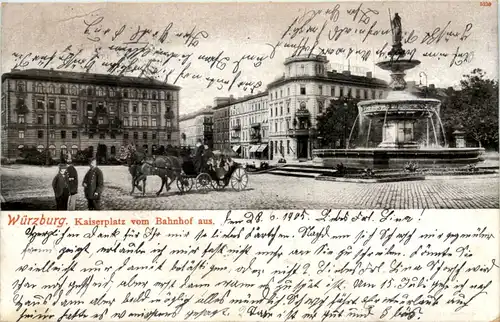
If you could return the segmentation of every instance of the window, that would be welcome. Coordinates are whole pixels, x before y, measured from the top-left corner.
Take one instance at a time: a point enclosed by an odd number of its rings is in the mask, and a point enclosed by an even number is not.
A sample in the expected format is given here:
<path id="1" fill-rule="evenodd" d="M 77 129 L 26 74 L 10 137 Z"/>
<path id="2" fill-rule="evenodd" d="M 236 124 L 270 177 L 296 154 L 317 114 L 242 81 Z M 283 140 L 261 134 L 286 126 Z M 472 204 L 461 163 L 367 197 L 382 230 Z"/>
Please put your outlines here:
<path id="1" fill-rule="evenodd" d="M 104 125 L 104 118 L 103 117 L 99 117 L 98 120 L 98 124 L 102 125 L 103 123 Z"/>
<path id="2" fill-rule="evenodd" d="M 75 145 L 73 145 L 71 149 L 71 153 L 72 155 L 76 155 L 78 151 L 78 147 Z"/>
<path id="3" fill-rule="evenodd" d="M 123 96 L 124 98 L 128 98 L 129 96 L 128 90 L 124 90 L 123 92 Z"/>
<path id="4" fill-rule="evenodd" d="M 288 101 L 287 104 L 287 114 L 290 114 L 290 101 Z"/>
<path id="5" fill-rule="evenodd" d="M 60 87 L 60 93 L 61 95 L 65 95 L 66 93 L 66 89 L 62 84 Z"/>
<path id="6" fill-rule="evenodd" d="M 123 119 L 123 125 L 125 126 L 129 126 L 129 119 L 130 118 L 126 117 L 124 118 Z"/>
<path id="7" fill-rule="evenodd" d="M 91 102 L 87 102 L 87 111 L 93 111 L 93 103 Z"/>
<path id="8" fill-rule="evenodd" d="M 305 67 L 302 63 L 301 68 L 301 75 L 305 75 Z"/>
<path id="9" fill-rule="evenodd" d="M 104 92 L 103 88 L 99 87 L 97 90 L 97 96 L 104 96 Z"/>
<path id="10" fill-rule="evenodd" d="M 111 147 L 110 151 L 112 155 L 115 155 L 116 153 L 116 147 L 115 146 L 111 146 Z"/>
<path id="11" fill-rule="evenodd" d="M 37 133 L 38 138 L 40 139 L 44 137 L 44 131 L 43 130 L 39 130 Z"/>
<path id="12" fill-rule="evenodd" d="M 172 96 L 170 92 L 167 92 L 166 95 L 166 100 L 170 101 L 171 99 L 172 101 Z"/>
<path id="13" fill-rule="evenodd" d="M 109 96 L 111 97 L 115 97 L 115 90 L 111 88 L 109 90 Z"/>
<path id="14" fill-rule="evenodd" d="M 148 126 L 148 121 L 147 117 L 144 117 L 142 120 L 142 126 Z"/>
<path id="15" fill-rule="evenodd" d="M 154 127 L 158 126 L 157 125 L 157 119 L 156 118 L 152 118 L 151 122 L 151 126 Z"/>
<path id="16" fill-rule="evenodd" d="M 100 133 L 99 135 L 99 139 L 105 139 L 105 133 Z"/>
<path id="17" fill-rule="evenodd" d="M 283 90 L 280 90 L 280 98 L 284 97 L 283 96 Z"/>
<path id="18" fill-rule="evenodd" d="M 38 99 L 37 102 L 37 108 L 40 109 L 44 109 L 44 101 L 40 99 Z"/>
<path id="19" fill-rule="evenodd" d="M 78 132 L 76 131 L 72 131 L 72 139 L 76 139 L 78 136 Z"/>
<path id="20" fill-rule="evenodd" d="M 321 85 L 318 86 L 319 91 L 319 95 L 323 95 L 323 86 Z"/>
<path id="21" fill-rule="evenodd" d="M 49 123 L 50 125 L 54 125 L 55 121 L 55 117 L 54 115 L 50 115 L 49 118 Z"/>
<path id="22" fill-rule="evenodd" d="M 135 113 L 139 112 L 138 111 L 138 108 L 137 103 L 134 103 L 133 106 L 132 112 Z"/>
<path id="23" fill-rule="evenodd" d="M 50 139 L 55 139 L 55 131 L 51 130 L 53 131 L 50 131 Z"/>
<path id="24" fill-rule="evenodd" d="M 49 106 L 48 104 L 49 109 L 55 109 L 55 102 L 52 98 L 50 101 L 49 99 Z"/>
<path id="25" fill-rule="evenodd" d="M 166 121 L 166 125 L 167 127 L 171 127 L 171 120 L 169 119 L 167 120 Z"/>
<path id="26" fill-rule="evenodd" d="M 138 126 L 138 118 L 133 118 L 133 122 L 132 126 Z"/>
<path id="27" fill-rule="evenodd" d="M 379 94 L 379 98 L 382 98 L 383 96 L 383 91 L 380 91 Z"/>
<path id="28" fill-rule="evenodd" d="M 147 99 L 147 92 L 145 91 L 142 92 L 142 97 L 143 99 Z"/>
<path id="29" fill-rule="evenodd" d="M 157 93 L 158 92 L 154 91 L 152 93 L 152 99 L 155 100 L 157 99 Z"/>
<path id="30" fill-rule="evenodd" d="M 324 106 L 324 102 L 320 101 L 318 101 L 318 114 L 324 113 L 323 112 Z"/>
<path id="31" fill-rule="evenodd" d="M 18 138 L 23 139 L 24 139 L 24 132 L 25 131 L 21 130 L 19 131 L 18 132 Z"/>
<path id="32" fill-rule="evenodd" d="M 24 124 L 25 122 L 25 115 L 21 114 L 22 115 L 18 115 L 18 123 L 20 124 Z"/>
<path id="33" fill-rule="evenodd" d="M 335 87 L 333 86 L 331 86 L 331 96 L 334 97 L 335 97 Z"/>
<path id="34" fill-rule="evenodd" d="M 167 140 L 171 140 L 171 135 L 169 132 L 167 135 Z"/>
<path id="35" fill-rule="evenodd" d="M 55 93 L 55 89 L 54 85 L 50 84 L 49 87 L 49 92 L 50 94 L 54 94 Z"/>
<path id="36" fill-rule="evenodd" d="M 278 125 L 279 124 L 275 123 L 275 132 L 278 132 Z"/>
<path id="37" fill-rule="evenodd" d="M 287 95 L 290 96 L 290 87 L 288 87 L 287 90 Z"/>
<path id="38" fill-rule="evenodd" d="M 123 112 L 125 113 L 129 113 L 129 111 L 128 104 L 127 104 L 123 106 Z"/>
<path id="39" fill-rule="evenodd" d="M 86 89 L 87 95 L 91 96 L 93 94 L 93 90 L 92 87 L 88 86 L 90 87 L 87 87 L 87 91 Z"/>
<path id="40" fill-rule="evenodd" d="M 156 140 L 157 136 L 157 134 L 158 133 L 154 132 L 152 134 L 152 139 L 155 140 Z"/>
<path id="41" fill-rule="evenodd" d="M 76 100 L 72 100 L 71 103 L 71 109 L 73 110 L 77 110 L 77 104 Z"/>
<path id="42" fill-rule="evenodd" d="M 356 89 L 355 92 L 357 94 L 355 94 L 358 99 L 361 97 L 361 93 L 360 89 Z"/>
<path id="43" fill-rule="evenodd" d="M 66 155 L 67 155 L 67 147 L 65 145 L 61 145 L 60 150 L 61 150 L 61 154 Z"/>
<path id="44" fill-rule="evenodd" d="M 61 100 L 60 103 L 60 109 L 65 110 L 66 110 L 66 102 L 65 100 Z"/>
<path id="45" fill-rule="evenodd" d="M 270 111 L 270 117 L 273 117 L 273 110 L 271 106 Z"/>
<path id="46" fill-rule="evenodd" d="M 77 95 L 77 88 L 76 86 L 72 86 L 70 90 L 70 94 L 73 95 Z"/>
<path id="47" fill-rule="evenodd" d="M 129 134 L 130 133 L 127 132 L 123 133 L 123 138 L 124 140 L 128 140 L 129 136 Z"/>
<path id="48" fill-rule="evenodd" d="M 271 91 L 270 96 L 270 100 L 274 99 L 273 98 L 273 93 Z"/>
<path id="49" fill-rule="evenodd" d="M 306 95 L 306 87 L 303 85 L 301 85 L 300 88 L 300 95 Z"/>
<path id="50" fill-rule="evenodd" d="M 93 139 L 94 136 L 93 133 L 89 133 L 88 136 L 89 139 Z"/>
<path id="51" fill-rule="evenodd" d="M 344 88 L 341 87 L 340 90 L 339 96 L 342 97 L 344 96 Z"/>
<path id="52" fill-rule="evenodd" d="M 41 93 L 45 92 L 44 91 L 44 88 L 42 84 L 38 84 L 36 87 L 36 92 Z"/>
<path id="53" fill-rule="evenodd" d="M 365 89 L 364 92 L 364 99 L 368 99 L 369 98 L 368 95 L 368 90 Z"/>
<path id="54" fill-rule="evenodd" d="M 144 103 L 142 107 L 142 112 L 143 114 L 147 114 L 148 113 L 148 109 L 146 105 Z"/>
<path id="55" fill-rule="evenodd" d="M 148 133 L 147 132 L 143 132 L 143 139 L 146 140 L 148 139 Z"/>
<path id="56" fill-rule="evenodd" d="M 62 125 L 66 125 L 66 115 L 61 115 L 60 118 L 60 124 Z"/>
<path id="57" fill-rule="evenodd" d="M 151 111 L 152 114 L 157 114 L 158 112 L 157 113 L 157 108 L 156 104 L 152 104 Z"/>
<path id="58" fill-rule="evenodd" d="M 133 98 L 138 98 L 138 91 L 137 90 L 133 90 L 132 97 Z"/>
<path id="59" fill-rule="evenodd" d="M 43 124 L 43 115 L 37 115 L 37 124 Z"/>
<path id="60" fill-rule="evenodd" d="M 134 140 L 137 140 L 138 138 L 138 132 L 134 132 L 133 135 Z"/>
<path id="61" fill-rule="evenodd" d="M 280 105 L 280 115 L 283 115 L 283 105 Z"/>
<path id="62" fill-rule="evenodd" d="M 17 91 L 20 92 L 24 92 L 24 83 L 20 82 L 18 82 L 17 85 Z"/>
<path id="63" fill-rule="evenodd" d="M 373 90 L 371 92 L 372 97 L 371 95 L 372 100 L 373 99 L 377 98 L 376 97 L 376 92 L 377 91 Z"/>
<path id="64" fill-rule="evenodd" d="M 75 115 L 71 115 L 71 123 L 72 125 L 76 125 L 77 123 L 77 116 Z"/>
<path id="65" fill-rule="evenodd" d="M 62 130 L 61 133 L 61 139 L 65 139 L 66 137 L 66 131 Z"/>

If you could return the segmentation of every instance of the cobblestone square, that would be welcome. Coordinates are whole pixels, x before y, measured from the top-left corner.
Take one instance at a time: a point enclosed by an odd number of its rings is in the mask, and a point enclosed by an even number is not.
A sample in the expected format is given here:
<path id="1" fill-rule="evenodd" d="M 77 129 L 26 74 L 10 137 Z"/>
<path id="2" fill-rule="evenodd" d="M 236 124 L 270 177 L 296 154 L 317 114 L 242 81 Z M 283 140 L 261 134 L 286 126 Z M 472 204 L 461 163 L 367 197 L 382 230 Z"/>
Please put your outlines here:
<path id="1" fill-rule="evenodd" d="M 499 208 L 499 184 L 497 175 L 458 177 L 436 177 L 422 181 L 415 181 L 388 183 L 357 183 L 318 181 L 310 178 L 302 178 L 279 176 L 268 174 L 250 174 L 247 189 L 239 192 L 233 191 L 230 187 L 223 191 L 212 190 L 207 193 L 201 193 L 194 190 L 186 194 L 180 194 L 174 181 L 170 190 L 157 197 L 155 193 L 160 188 L 161 180 L 157 177 L 148 177 L 146 187 L 146 193 L 144 197 L 137 191 L 132 197 L 129 193 L 131 189 L 130 176 L 125 166 L 102 166 L 105 189 L 103 193 L 102 206 L 104 210 L 144 210 L 241 209 L 279 209 L 368 208 L 393 208 L 397 209 L 420 208 L 438 209 L 479 208 Z M 57 167 L 43 167 L 19 165 L 2 166 L 1 176 L 2 210 L 48 210 L 55 209 L 55 202 L 51 185 L 52 180 L 57 171 Z M 87 206 L 81 182 L 88 168 L 78 165 L 79 183 L 80 187 L 78 193 L 77 210 L 86 210 Z"/>

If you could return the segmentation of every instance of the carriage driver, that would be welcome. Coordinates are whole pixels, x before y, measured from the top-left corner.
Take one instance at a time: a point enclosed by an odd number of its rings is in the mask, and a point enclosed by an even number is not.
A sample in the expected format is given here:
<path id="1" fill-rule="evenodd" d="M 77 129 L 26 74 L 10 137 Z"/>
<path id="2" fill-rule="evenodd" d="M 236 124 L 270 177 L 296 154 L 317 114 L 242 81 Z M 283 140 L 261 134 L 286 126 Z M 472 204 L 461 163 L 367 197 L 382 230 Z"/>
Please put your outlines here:
<path id="1" fill-rule="evenodd" d="M 202 171 L 203 163 L 203 156 L 205 148 L 203 144 L 201 139 L 198 139 L 197 142 L 196 146 L 195 159 L 195 164 L 196 170 L 198 173 Z"/>

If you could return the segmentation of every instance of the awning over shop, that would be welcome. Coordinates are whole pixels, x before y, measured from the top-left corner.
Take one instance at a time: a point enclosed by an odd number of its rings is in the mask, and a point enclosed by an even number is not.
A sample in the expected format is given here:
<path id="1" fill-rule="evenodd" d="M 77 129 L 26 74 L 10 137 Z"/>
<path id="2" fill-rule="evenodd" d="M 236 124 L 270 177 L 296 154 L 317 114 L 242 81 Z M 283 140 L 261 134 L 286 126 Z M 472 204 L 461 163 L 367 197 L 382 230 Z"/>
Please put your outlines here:
<path id="1" fill-rule="evenodd" d="M 239 145 L 234 145 L 232 148 L 234 152 L 238 152 L 240 150 L 241 146 Z"/>
<path id="2" fill-rule="evenodd" d="M 252 145 L 250 148 L 249 152 L 252 153 L 258 152 L 257 151 L 260 146 L 258 145 Z"/>
<path id="3" fill-rule="evenodd" d="M 256 152 L 261 153 L 259 152 L 263 152 L 267 149 L 268 145 L 267 144 L 263 144 L 259 146 Z"/>

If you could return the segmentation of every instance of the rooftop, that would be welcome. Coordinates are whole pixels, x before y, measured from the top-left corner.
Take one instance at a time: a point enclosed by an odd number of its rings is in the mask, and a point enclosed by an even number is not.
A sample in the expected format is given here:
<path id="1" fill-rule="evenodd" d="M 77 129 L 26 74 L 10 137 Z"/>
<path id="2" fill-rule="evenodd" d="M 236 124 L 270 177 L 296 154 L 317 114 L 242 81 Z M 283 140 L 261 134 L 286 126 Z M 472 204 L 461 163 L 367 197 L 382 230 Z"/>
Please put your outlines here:
<path id="1" fill-rule="evenodd" d="M 196 117 L 202 115 L 209 115 L 213 114 L 213 110 L 212 107 L 208 107 L 204 108 L 194 112 L 182 115 L 179 117 L 179 121 L 183 121 L 195 118 Z"/>
<path id="2" fill-rule="evenodd" d="M 20 79 L 46 81 L 64 82 L 73 83 L 80 83 L 96 85 L 102 85 L 128 87 L 149 88 L 176 90 L 180 90 L 180 87 L 150 78 L 126 76 L 120 76 L 105 74 L 100 74 L 80 72 L 76 72 L 62 71 L 50 69 L 29 69 L 25 70 L 14 70 L 8 73 L 4 73 L 2 76 L 2 84 L 5 79 Z"/>
<path id="3" fill-rule="evenodd" d="M 284 75 L 276 79 L 268 85 L 268 88 L 281 85 L 291 80 L 321 80 L 329 82 L 335 82 L 352 85 L 362 85 L 376 87 L 383 87 L 385 88 L 389 85 L 383 80 L 371 77 L 365 76 L 354 75 L 349 72 L 344 72 L 340 73 L 335 71 L 328 71 L 326 76 L 322 76 L 318 75 L 312 76 L 305 75 L 301 76 L 287 77 Z"/>

